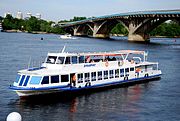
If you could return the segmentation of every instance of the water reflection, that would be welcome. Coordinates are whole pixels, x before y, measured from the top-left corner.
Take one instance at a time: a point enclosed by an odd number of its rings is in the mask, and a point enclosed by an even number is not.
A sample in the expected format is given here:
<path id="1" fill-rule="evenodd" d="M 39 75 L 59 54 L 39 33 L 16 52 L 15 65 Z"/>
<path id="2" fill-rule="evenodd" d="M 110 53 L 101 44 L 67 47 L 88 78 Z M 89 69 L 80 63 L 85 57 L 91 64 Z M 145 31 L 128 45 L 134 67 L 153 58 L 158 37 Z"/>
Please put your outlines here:
<path id="1" fill-rule="evenodd" d="M 74 113 L 77 112 L 77 105 L 78 101 L 77 103 L 77 98 L 73 98 L 75 99 L 72 99 L 70 106 L 70 112 Z"/>
<path id="2" fill-rule="evenodd" d="M 39 121 L 48 119 L 55 120 L 59 119 L 64 120 L 68 120 L 73 121 L 78 119 L 79 118 L 83 120 L 88 120 L 90 115 L 93 119 L 101 120 L 110 119 L 111 117 L 119 119 L 119 118 L 124 117 L 125 121 L 127 116 L 130 120 L 141 118 L 137 116 L 139 115 L 137 114 L 141 112 L 141 107 L 139 107 L 140 101 L 145 92 L 150 89 L 153 85 L 150 83 L 146 83 L 142 84 L 138 84 L 133 86 L 117 87 L 93 92 L 89 92 L 85 94 L 81 94 L 68 96 L 57 96 L 59 95 L 50 96 L 38 97 L 40 98 L 21 99 L 13 100 L 10 104 L 11 106 L 15 106 L 18 112 L 19 112 L 23 115 L 25 119 L 30 118 L 33 120 L 39 120 Z M 35 115 L 37 117 L 32 117 Z M 98 115 L 96 115 L 97 113 L 98 111 Z"/>

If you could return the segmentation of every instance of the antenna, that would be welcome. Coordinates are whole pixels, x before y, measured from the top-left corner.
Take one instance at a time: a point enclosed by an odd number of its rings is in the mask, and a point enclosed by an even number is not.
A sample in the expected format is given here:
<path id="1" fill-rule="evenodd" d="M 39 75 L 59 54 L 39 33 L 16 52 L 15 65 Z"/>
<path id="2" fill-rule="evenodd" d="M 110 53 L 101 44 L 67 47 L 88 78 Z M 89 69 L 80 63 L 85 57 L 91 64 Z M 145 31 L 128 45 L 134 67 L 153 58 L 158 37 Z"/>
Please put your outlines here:
<path id="1" fill-rule="evenodd" d="M 66 46 L 65 44 L 61 52 L 62 53 L 64 53 Z"/>
<path id="2" fill-rule="evenodd" d="M 31 55 L 29 61 L 28 65 L 28 69 L 29 69 L 31 62 Z"/>

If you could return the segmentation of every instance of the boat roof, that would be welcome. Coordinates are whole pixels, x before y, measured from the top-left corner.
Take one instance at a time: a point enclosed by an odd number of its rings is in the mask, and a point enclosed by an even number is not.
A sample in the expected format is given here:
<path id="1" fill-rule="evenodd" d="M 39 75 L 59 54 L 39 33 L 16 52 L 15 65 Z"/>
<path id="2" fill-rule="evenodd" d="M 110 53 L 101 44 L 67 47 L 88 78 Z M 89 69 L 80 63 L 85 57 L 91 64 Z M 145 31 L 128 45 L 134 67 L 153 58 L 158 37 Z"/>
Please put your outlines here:
<path id="1" fill-rule="evenodd" d="M 144 54 L 145 52 L 146 51 L 131 50 L 121 50 L 117 51 L 105 52 L 94 52 L 80 53 L 70 53 L 66 52 L 60 53 L 48 53 L 48 56 L 83 56 L 81 55 L 86 56 L 92 56 L 90 55 L 95 56 L 114 56 L 118 55 L 131 54 Z"/>

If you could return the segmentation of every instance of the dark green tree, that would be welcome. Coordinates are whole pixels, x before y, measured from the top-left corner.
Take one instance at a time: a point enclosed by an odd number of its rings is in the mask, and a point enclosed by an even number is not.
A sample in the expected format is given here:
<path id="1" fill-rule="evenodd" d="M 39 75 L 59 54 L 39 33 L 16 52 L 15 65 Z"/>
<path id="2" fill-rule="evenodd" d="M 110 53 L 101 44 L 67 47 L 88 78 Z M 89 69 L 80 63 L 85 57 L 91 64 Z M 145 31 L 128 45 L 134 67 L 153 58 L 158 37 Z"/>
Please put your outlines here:
<path id="1" fill-rule="evenodd" d="M 0 21 L 2 21 L 4 19 L 1 15 L 0 17 Z"/>
<path id="2" fill-rule="evenodd" d="M 9 30 L 14 29 L 14 21 L 13 17 L 9 14 L 4 18 L 3 23 L 2 25 L 4 30 Z"/>
<path id="3" fill-rule="evenodd" d="M 120 23 L 119 23 L 111 30 L 111 34 L 119 34 L 128 35 L 128 32 L 126 28 Z"/>
<path id="4" fill-rule="evenodd" d="M 179 25 L 176 23 L 172 21 L 168 22 L 170 23 L 163 23 L 156 28 L 152 31 L 150 33 L 151 36 L 168 36 L 169 37 L 180 36 L 180 25 Z"/>
<path id="5" fill-rule="evenodd" d="M 70 19 L 70 21 L 76 21 L 85 20 L 87 18 L 85 17 L 77 17 L 75 15 L 73 19 Z"/>
<path id="6" fill-rule="evenodd" d="M 52 33 L 61 34 L 65 34 L 66 32 L 61 28 L 57 26 L 55 26 L 51 29 Z"/>
<path id="7" fill-rule="evenodd" d="M 36 31 L 40 31 L 40 21 L 35 17 L 33 16 L 27 20 L 26 20 L 25 24 L 26 22 L 25 27 L 28 32 Z"/>

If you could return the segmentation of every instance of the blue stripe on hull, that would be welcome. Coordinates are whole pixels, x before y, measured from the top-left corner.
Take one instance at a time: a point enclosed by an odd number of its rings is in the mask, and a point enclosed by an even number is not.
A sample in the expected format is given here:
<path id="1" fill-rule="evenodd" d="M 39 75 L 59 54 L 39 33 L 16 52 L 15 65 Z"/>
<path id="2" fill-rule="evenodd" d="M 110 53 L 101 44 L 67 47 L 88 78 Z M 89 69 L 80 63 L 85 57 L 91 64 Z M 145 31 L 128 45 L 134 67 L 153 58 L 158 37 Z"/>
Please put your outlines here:
<path id="1" fill-rule="evenodd" d="M 13 90 L 31 90 L 29 91 L 34 90 L 36 90 L 34 91 L 39 90 L 46 90 L 59 89 L 69 87 L 69 85 L 63 85 L 65 86 L 60 86 L 46 87 L 35 88 L 29 87 L 22 87 L 12 86 L 8 87 Z"/>
<path id="2" fill-rule="evenodd" d="M 31 76 L 27 76 L 23 85 L 24 86 L 26 86 L 30 77 Z"/>
<path id="3" fill-rule="evenodd" d="M 95 85 L 90 86 L 86 87 L 77 88 L 75 87 L 70 88 L 70 85 L 58 86 L 48 87 L 34 88 L 22 87 L 10 86 L 10 89 L 15 90 L 30 91 L 36 91 L 40 90 L 38 91 L 45 90 L 50 90 L 59 89 L 61 91 L 67 91 L 80 90 L 94 88 L 98 88 L 103 87 L 116 85 L 120 84 L 124 84 L 127 83 L 140 81 L 145 80 L 156 78 L 160 77 L 161 74 L 156 75 L 147 77 L 137 78 L 127 80 L 123 80 L 115 82 L 101 84 Z"/>

